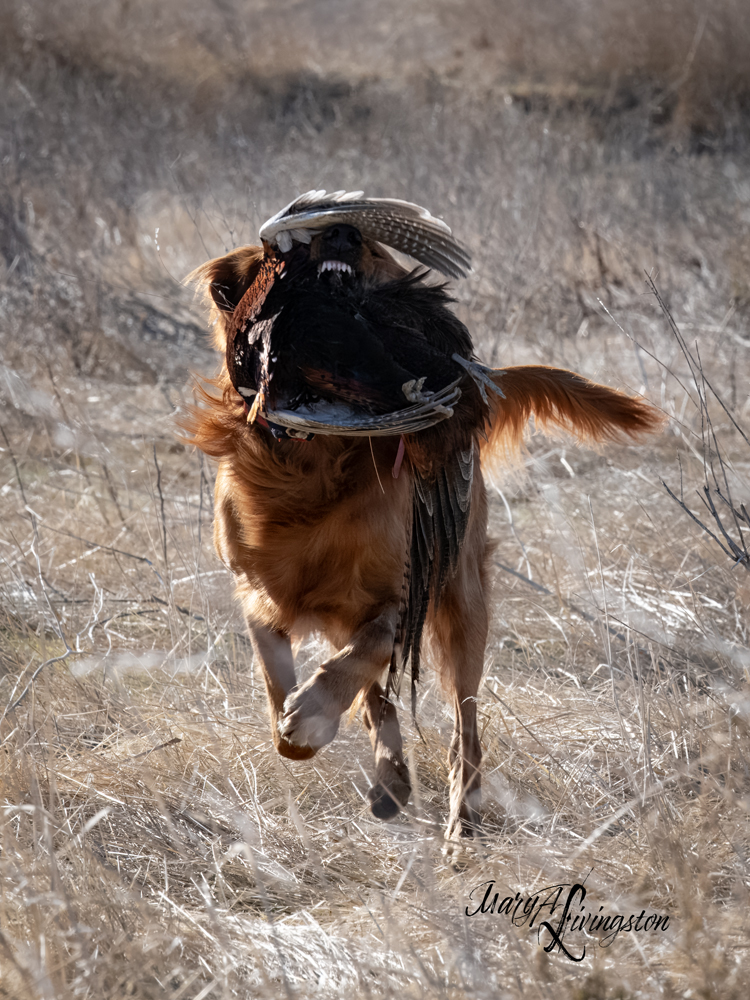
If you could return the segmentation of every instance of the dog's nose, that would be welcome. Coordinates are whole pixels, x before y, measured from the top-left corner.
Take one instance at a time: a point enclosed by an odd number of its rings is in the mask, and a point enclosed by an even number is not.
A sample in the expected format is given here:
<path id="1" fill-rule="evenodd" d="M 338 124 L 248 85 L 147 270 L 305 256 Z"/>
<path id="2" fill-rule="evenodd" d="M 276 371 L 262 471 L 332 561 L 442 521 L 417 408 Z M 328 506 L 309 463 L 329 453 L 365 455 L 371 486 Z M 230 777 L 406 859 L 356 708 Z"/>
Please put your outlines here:
<path id="1" fill-rule="evenodd" d="M 361 246 L 362 240 L 360 232 L 353 226 L 346 224 L 338 224 L 328 228 L 323 232 L 322 237 L 327 251 L 331 253 L 350 251 Z"/>

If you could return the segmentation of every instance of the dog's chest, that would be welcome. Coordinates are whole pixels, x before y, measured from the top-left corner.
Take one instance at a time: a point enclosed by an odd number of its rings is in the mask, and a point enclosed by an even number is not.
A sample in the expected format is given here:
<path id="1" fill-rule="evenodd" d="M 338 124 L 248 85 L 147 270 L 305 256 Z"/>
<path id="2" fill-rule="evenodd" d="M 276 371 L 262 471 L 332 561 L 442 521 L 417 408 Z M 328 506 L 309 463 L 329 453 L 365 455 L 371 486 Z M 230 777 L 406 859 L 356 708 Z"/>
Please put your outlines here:
<path id="1" fill-rule="evenodd" d="M 407 549 L 411 506 L 411 483 L 405 470 L 396 481 L 381 456 L 377 473 L 368 447 L 366 461 L 354 462 L 342 472 L 341 465 L 324 453 L 314 465 L 298 470 L 282 465 L 265 476 L 238 484 L 241 495 L 234 495 L 241 522 L 249 578 L 292 617 L 303 615 L 347 614 L 346 609 L 382 601 L 400 593 Z"/>

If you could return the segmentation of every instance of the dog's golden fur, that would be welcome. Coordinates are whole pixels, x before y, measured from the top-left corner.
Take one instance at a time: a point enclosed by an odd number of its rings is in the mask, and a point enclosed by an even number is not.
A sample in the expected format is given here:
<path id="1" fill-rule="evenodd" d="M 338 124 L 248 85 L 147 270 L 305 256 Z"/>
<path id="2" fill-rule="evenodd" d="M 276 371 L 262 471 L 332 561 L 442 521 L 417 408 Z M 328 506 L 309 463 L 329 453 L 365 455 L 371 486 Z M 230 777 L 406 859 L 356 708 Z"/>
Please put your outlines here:
<path id="1" fill-rule="evenodd" d="M 430 469 L 427 443 L 436 432 L 460 433 L 461 411 L 427 435 L 407 437 L 405 462 L 398 478 L 392 475 L 399 438 L 359 439 L 317 436 L 311 441 L 273 441 L 261 427 L 247 425 L 244 400 L 233 388 L 225 368 L 213 384 L 217 391 L 200 390 L 201 402 L 185 425 L 199 449 L 217 459 L 215 542 L 220 557 L 233 572 L 268 695 L 273 741 L 281 754 L 306 759 L 334 736 L 340 715 L 358 699 L 376 756 L 376 780 L 370 794 L 375 815 L 390 816 L 408 799 L 409 785 L 394 709 L 380 687 L 395 641 L 412 509 L 412 469 Z M 469 521 L 456 568 L 426 622 L 457 724 L 450 752 L 452 773 L 449 835 L 469 834 L 478 827 L 480 749 L 476 725 L 476 697 L 482 673 L 488 625 L 488 579 L 487 502 L 482 474 L 477 468 L 473 480 Z M 634 436 L 659 427 L 659 414 L 645 402 L 563 370 L 539 366 L 510 367 L 494 377 L 506 398 L 491 394 L 486 428 L 469 432 L 483 458 L 517 449 L 528 418 L 533 414 L 538 427 L 561 428 L 596 442 L 624 434 Z M 233 306 L 252 284 L 264 258 L 263 247 L 245 247 L 202 266 L 192 277 L 209 286 L 234 287 L 227 304 L 216 308 L 215 347 L 224 350 Z M 302 687 L 297 688 L 289 639 L 292 632 L 320 628 L 338 650 Z M 367 269 L 372 280 L 390 280 L 403 271 L 375 244 L 367 247 Z"/>

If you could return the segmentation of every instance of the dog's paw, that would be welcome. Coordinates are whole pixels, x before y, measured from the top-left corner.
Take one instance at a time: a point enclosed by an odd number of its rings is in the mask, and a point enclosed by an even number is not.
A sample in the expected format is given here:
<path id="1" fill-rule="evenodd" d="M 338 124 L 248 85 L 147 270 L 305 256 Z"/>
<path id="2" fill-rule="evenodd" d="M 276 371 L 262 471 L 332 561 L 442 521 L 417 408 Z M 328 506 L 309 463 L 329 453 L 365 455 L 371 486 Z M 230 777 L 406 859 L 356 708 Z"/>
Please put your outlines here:
<path id="1" fill-rule="evenodd" d="M 367 795 L 372 815 L 378 820 L 389 820 L 395 817 L 406 804 L 411 790 L 409 786 L 396 788 L 387 786 L 379 782 L 368 790 Z"/>
<path id="2" fill-rule="evenodd" d="M 392 819 L 408 802 L 411 792 L 411 787 L 408 769 L 403 761 L 395 762 L 391 760 L 385 760 L 381 758 L 378 762 L 376 783 L 368 790 L 367 795 L 372 813 L 375 818 L 382 820 Z"/>
<path id="3" fill-rule="evenodd" d="M 449 824 L 442 851 L 448 862 L 455 871 L 465 871 L 470 865 L 485 862 L 490 858 L 489 847 L 479 824 L 468 824 L 464 821 L 456 823 L 453 827 Z"/>
<path id="4" fill-rule="evenodd" d="M 340 713 L 320 684 L 313 681 L 289 694 L 284 704 L 284 712 L 278 723 L 278 732 L 290 744 L 300 747 L 320 748 L 333 740 L 338 730 Z"/>
<path id="5" fill-rule="evenodd" d="M 317 747 L 303 746 L 298 746 L 291 743 L 282 737 L 277 730 L 274 736 L 274 744 L 277 752 L 282 756 L 291 760 L 307 760 L 313 757 L 317 751 Z"/>

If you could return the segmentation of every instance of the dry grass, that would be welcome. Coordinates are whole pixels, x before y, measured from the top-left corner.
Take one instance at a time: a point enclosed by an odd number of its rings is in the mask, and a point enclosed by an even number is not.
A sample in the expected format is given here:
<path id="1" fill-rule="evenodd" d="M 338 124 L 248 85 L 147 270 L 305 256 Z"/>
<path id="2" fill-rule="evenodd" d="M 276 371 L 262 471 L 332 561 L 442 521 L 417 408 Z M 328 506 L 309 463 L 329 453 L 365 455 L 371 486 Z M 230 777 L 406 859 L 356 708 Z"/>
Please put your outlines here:
<path id="1" fill-rule="evenodd" d="M 665 494 L 662 477 L 698 512 L 704 449 L 696 381 L 642 275 L 651 269 L 703 371 L 742 427 L 748 417 L 750 262 L 747 120 L 744 4 L 674 4 L 643 15 L 639 4 L 414 4 L 408 14 L 320 1 L 311 5 L 68 4 L 7 7 L 0 112 L 0 307 L 2 337 L 0 467 L 0 998 L 411 997 L 744 997 L 750 970 L 747 942 L 750 581 Z M 488 362 L 551 362 L 647 394 L 671 416 L 668 431 L 648 446 L 594 452 L 533 438 L 522 474 L 503 473 L 492 488 L 497 580 L 481 710 L 486 839 L 457 862 L 443 854 L 450 720 L 428 670 L 419 700 L 421 739 L 400 712 L 417 792 L 407 812 L 389 825 L 371 821 L 364 797 L 372 764 L 368 740 L 356 719 L 311 764 L 286 762 L 273 753 L 262 694 L 227 575 L 211 550 L 211 467 L 174 438 L 174 412 L 188 397 L 188 369 L 212 371 L 200 311 L 176 280 L 208 256 L 255 236 L 260 220 L 312 184 L 413 198 L 446 217 L 475 254 L 476 275 L 457 290 L 460 309 Z M 606 949 L 591 938 L 581 965 L 542 950 L 535 932 L 496 915 L 465 916 L 471 888 L 492 878 L 503 896 L 585 879 L 592 911 L 668 914 L 668 933 L 622 934 Z M 708 403 L 737 504 L 750 499 L 748 447 L 708 392 Z M 313 636 L 299 650 L 303 672 L 312 670 L 324 651 Z"/>

